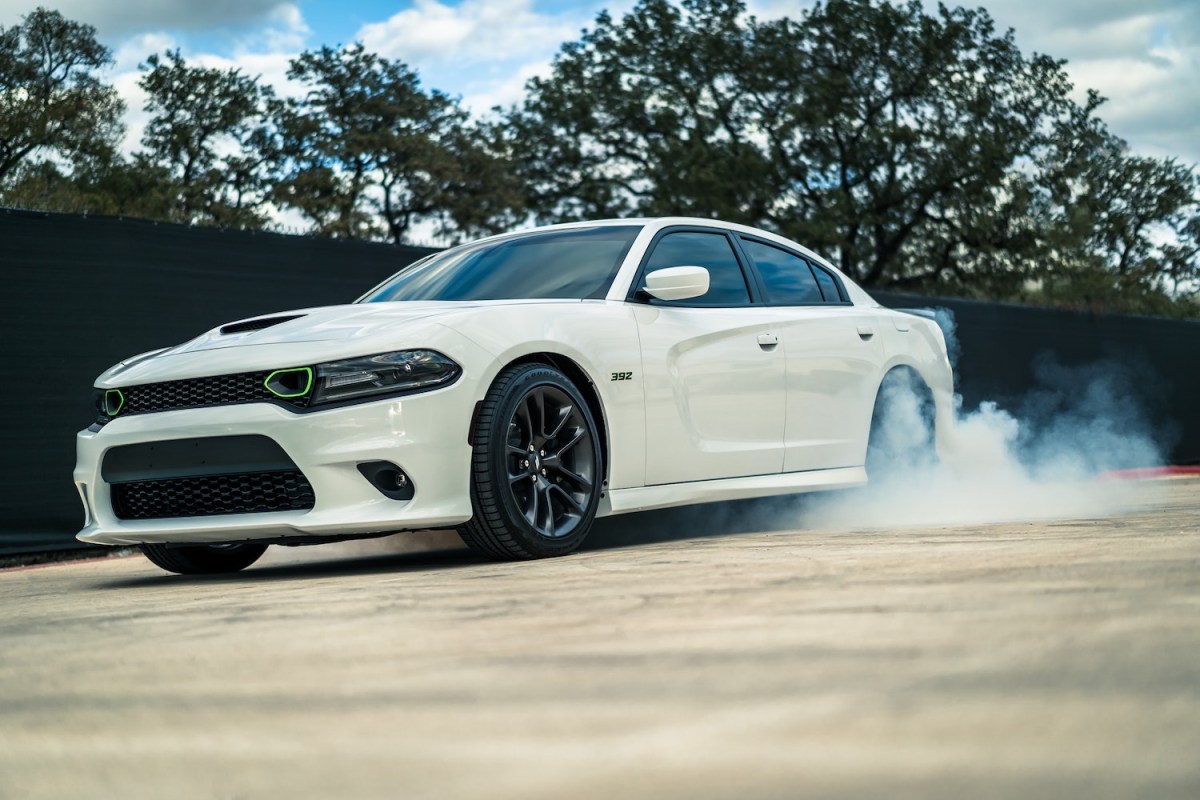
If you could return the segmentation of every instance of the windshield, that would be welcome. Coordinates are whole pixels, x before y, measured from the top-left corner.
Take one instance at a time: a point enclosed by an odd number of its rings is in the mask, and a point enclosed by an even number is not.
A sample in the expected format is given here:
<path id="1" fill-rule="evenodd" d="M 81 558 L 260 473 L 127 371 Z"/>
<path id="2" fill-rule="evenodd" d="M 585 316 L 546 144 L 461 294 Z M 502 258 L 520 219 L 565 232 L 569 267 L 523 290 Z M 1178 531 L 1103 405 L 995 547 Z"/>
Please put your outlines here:
<path id="1" fill-rule="evenodd" d="M 464 245 L 433 255 L 401 272 L 362 298 L 358 302 L 491 300 L 512 299 L 578 299 L 603 298 L 641 226 L 603 226 L 518 234 L 504 239 Z"/>

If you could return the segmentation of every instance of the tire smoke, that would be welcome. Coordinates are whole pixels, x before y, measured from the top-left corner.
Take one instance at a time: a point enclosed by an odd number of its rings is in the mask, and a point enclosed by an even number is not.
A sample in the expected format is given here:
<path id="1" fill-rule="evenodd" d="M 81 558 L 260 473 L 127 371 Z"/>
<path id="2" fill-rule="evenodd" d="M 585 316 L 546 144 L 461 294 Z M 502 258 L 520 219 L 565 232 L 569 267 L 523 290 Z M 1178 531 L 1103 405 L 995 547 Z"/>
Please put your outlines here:
<path id="1" fill-rule="evenodd" d="M 1107 471 L 1164 464 L 1172 428 L 1153 420 L 1147 408 L 1159 386 L 1154 376 L 1126 361 L 1109 360 L 1078 366 L 1064 366 L 1048 353 L 1032 365 L 1037 388 L 1003 406 L 997 401 L 984 401 L 972 410 L 963 409 L 961 395 L 955 395 L 955 427 L 942 438 L 938 452 L 922 444 L 932 439 L 931 420 L 912 381 L 896 381 L 882 388 L 868 465 L 872 482 L 863 489 L 812 498 L 801 506 L 804 525 L 814 527 L 879 527 L 998 522 L 1054 518 L 1109 516 L 1129 509 L 1135 498 L 1131 485 L 1104 477 Z M 937 320 L 945 335 L 952 364 L 957 365 L 959 348 L 953 316 L 947 309 L 937 309 Z"/>

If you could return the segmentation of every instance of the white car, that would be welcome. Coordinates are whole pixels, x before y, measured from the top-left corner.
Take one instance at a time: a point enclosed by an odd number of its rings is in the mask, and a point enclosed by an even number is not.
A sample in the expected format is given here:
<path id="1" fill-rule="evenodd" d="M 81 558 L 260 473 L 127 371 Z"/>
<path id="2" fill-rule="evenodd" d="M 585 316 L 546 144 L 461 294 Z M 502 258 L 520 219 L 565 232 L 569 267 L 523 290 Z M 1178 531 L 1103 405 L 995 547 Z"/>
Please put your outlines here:
<path id="1" fill-rule="evenodd" d="M 429 255 L 349 304 L 273 314 L 223 325 L 181 345 L 135 356 L 109 369 L 96 380 L 98 419 L 78 435 L 75 480 L 86 511 L 81 542 L 141 547 L 155 565 L 181 574 L 244 569 L 273 544 L 309 544 L 421 529 L 455 527 L 469 546 L 493 558 L 522 559 L 568 554 L 580 546 L 595 517 L 675 505 L 855 486 L 866 482 L 868 442 L 884 377 L 902 376 L 918 388 L 941 439 L 951 419 L 952 374 L 942 333 L 931 318 L 882 308 L 828 262 L 794 242 L 754 228 L 702 219 L 666 218 L 573 223 L 496 236 Z"/>

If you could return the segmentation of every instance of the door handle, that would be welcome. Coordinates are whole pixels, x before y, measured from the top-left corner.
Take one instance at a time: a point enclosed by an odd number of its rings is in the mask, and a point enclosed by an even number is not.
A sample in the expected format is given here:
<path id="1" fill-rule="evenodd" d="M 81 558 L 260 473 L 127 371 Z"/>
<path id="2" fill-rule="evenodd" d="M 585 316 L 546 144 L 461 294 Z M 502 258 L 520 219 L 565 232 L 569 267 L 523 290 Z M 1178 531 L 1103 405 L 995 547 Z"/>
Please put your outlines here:
<path id="1" fill-rule="evenodd" d="M 868 341 L 874 336 L 874 330 L 872 326 L 868 325 L 858 325 L 857 330 L 858 334 L 863 341 Z"/>
<path id="2" fill-rule="evenodd" d="M 779 340 L 777 336 L 773 334 L 765 333 L 763 334 L 759 334 L 757 338 L 759 346 L 766 351 L 774 348 L 778 344 Z"/>

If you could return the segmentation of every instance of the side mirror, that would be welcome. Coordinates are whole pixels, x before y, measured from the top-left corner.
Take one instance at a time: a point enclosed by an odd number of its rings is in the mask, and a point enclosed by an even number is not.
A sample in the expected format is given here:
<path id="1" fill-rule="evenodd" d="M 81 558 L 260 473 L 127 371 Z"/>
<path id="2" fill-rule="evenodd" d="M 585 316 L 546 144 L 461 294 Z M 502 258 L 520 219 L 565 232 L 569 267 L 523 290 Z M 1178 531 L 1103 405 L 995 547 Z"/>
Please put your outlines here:
<path id="1" fill-rule="evenodd" d="M 702 296 L 708 292 L 710 284 L 710 277 L 707 269 L 699 266 L 680 266 L 655 270 L 647 274 L 644 291 L 653 297 L 662 300 L 683 300 Z"/>

